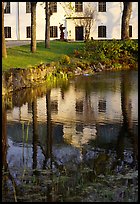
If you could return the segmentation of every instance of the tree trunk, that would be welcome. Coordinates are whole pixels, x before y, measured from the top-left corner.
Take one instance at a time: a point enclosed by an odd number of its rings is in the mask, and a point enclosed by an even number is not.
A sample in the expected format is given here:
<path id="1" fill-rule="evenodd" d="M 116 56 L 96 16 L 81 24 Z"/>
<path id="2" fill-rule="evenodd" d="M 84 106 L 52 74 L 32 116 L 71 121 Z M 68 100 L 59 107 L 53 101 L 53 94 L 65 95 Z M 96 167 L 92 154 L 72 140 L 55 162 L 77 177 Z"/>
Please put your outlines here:
<path id="1" fill-rule="evenodd" d="M 36 2 L 31 2 L 31 52 L 34 53 L 36 52 Z"/>
<path id="2" fill-rule="evenodd" d="M 2 56 L 3 58 L 7 58 L 7 54 L 6 47 L 5 39 L 4 26 L 4 2 L 2 2 Z"/>
<path id="3" fill-rule="evenodd" d="M 121 38 L 122 40 L 129 39 L 129 24 L 132 11 L 132 2 L 123 2 L 124 6 L 122 17 L 122 21 L 121 34 Z"/>
<path id="4" fill-rule="evenodd" d="M 45 37 L 45 48 L 50 48 L 50 15 L 49 6 L 49 2 L 46 2 L 45 9 L 46 18 L 46 22 Z"/>

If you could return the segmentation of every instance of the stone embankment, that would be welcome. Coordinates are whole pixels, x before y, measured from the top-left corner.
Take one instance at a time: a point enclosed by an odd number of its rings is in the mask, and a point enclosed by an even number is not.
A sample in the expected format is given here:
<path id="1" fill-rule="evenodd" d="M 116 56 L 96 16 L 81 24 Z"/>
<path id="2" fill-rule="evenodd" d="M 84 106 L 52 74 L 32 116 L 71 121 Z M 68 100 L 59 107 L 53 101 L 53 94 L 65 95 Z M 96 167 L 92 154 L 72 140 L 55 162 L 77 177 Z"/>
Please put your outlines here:
<path id="1" fill-rule="evenodd" d="M 32 87 L 43 83 L 45 82 L 48 75 L 50 74 L 50 69 L 52 69 L 48 67 L 44 64 L 42 64 L 35 68 L 21 69 L 23 68 L 13 68 L 9 70 L 2 73 L 2 95 L 5 95 L 11 92 L 23 89 L 24 88 Z M 52 70 L 51 71 L 52 73 Z"/>
<path id="2" fill-rule="evenodd" d="M 2 95 L 6 95 L 11 92 L 14 92 L 20 90 L 24 88 L 34 87 L 42 84 L 45 82 L 47 82 L 48 76 L 55 76 L 56 74 L 61 75 L 63 76 L 61 76 L 63 79 L 64 73 L 61 71 L 57 72 L 56 66 L 49 64 L 41 64 L 38 66 L 25 69 L 21 68 L 12 68 L 9 70 L 3 72 L 2 75 Z M 80 74 L 87 75 L 92 74 L 105 70 L 105 66 L 103 66 L 99 61 L 98 65 L 94 66 L 87 67 L 87 69 L 85 70 L 75 64 L 75 68 L 73 71 L 69 71 L 65 74 L 69 75 L 82 75 Z"/>

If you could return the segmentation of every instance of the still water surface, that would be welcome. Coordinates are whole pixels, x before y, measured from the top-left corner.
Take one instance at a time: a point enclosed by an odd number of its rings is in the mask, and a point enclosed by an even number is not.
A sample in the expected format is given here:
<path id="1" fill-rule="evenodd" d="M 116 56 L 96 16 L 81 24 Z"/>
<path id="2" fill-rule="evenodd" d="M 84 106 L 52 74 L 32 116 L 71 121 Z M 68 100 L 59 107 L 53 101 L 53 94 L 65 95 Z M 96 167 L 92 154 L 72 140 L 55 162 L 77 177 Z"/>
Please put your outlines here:
<path id="1" fill-rule="evenodd" d="M 33 198 L 34 194 L 41 192 L 38 197 L 39 201 L 65 201 L 69 200 L 66 195 L 71 198 L 70 188 L 76 192 L 76 185 L 80 185 L 83 179 L 83 185 L 99 175 L 105 175 L 115 173 L 125 173 L 125 168 L 133 169 L 137 170 L 138 142 L 137 144 L 138 132 L 138 75 L 137 71 L 126 71 L 122 72 L 100 73 L 94 76 L 79 76 L 74 79 L 56 84 L 54 87 L 48 88 L 47 85 L 33 89 L 26 89 L 13 94 L 3 105 L 3 118 L 2 122 L 3 130 L 3 164 L 5 171 L 10 175 L 5 182 L 9 182 L 3 192 L 3 200 L 10 201 L 8 200 L 26 201 L 37 200 L 37 198 Z M 28 198 L 30 193 L 23 186 L 28 183 L 30 183 L 32 197 Z M 39 173 L 34 175 L 34 170 Z M 22 197 L 23 191 L 26 196 Z M 32 189 L 36 186 L 36 189 Z"/>

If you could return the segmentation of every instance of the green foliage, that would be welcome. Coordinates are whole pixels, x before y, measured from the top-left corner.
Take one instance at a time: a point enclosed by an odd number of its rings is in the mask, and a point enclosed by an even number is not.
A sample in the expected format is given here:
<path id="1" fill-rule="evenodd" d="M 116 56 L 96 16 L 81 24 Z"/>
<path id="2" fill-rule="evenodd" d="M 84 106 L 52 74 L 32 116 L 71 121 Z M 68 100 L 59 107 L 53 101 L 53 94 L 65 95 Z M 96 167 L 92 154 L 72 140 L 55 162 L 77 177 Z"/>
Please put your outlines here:
<path id="1" fill-rule="evenodd" d="M 75 51 L 74 53 L 75 57 L 80 58 L 87 59 L 94 64 L 96 64 L 99 62 L 106 65 L 109 67 L 120 69 L 122 66 L 120 65 L 127 65 L 132 68 L 133 67 L 135 67 L 138 60 L 138 41 L 136 40 L 125 40 L 127 41 L 118 40 L 112 39 L 114 40 L 106 40 L 96 41 L 98 40 L 89 41 L 85 43 L 85 47 L 81 49 L 82 50 L 77 52 Z"/>
<path id="2" fill-rule="evenodd" d="M 115 63 L 111 66 L 114 66 L 112 67 L 118 70 L 120 70 L 122 67 L 123 66 L 119 63 Z"/>
<path id="3" fill-rule="evenodd" d="M 64 55 L 61 57 L 60 64 L 70 64 L 70 57 L 68 55 Z"/>
<path id="4" fill-rule="evenodd" d="M 74 56 L 76 57 L 80 57 L 80 52 L 78 50 L 74 50 Z"/>

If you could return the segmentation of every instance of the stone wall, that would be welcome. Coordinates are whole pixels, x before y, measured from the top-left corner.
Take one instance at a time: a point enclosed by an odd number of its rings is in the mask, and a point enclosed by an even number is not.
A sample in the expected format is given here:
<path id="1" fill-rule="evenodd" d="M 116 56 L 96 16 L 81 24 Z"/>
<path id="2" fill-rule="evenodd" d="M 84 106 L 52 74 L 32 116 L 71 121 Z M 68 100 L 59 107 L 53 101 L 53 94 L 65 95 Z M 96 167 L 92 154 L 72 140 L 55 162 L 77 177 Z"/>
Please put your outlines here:
<path id="1" fill-rule="evenodd" d="M 2 73 L 2 95 L 4 95 L 14 91 L 23 89 L 24 88 L 38 86 L 36 85 L 41 84 L 46 81 L 47 76 L 51 73 L 53 72 L 52 67 L 50 67 L 46 65 L 42 64 L 35 68 L 30 68 L 26 69 L 16 68 L 11 69 Z"/>

